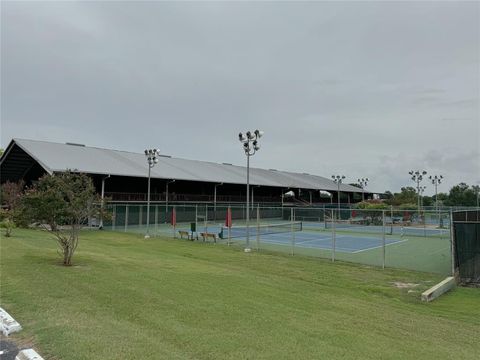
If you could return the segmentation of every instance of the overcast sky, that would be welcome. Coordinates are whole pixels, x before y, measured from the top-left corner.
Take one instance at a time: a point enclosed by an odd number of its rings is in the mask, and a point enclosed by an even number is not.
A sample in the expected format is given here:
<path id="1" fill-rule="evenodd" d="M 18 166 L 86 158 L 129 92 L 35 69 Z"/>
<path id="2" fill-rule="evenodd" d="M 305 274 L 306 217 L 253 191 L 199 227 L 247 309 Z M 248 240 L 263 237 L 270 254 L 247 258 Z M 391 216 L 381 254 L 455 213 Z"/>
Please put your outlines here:
<path id="1" fill-rule="evenodd" d="M 476 2 L 449 2 L 240 3 L 82 2 L 1 2 L 1 147 L 5 148 L 13 137 L 62 142 L 79 142 L 87 145 L 140 152 L 149 147 L 159 147 L 162 153 L 178 157 L 244 165 L 245 159 L 237 132 L 259 128 L 265 131 L 261 149 L 252 159 L 252 166 L 310 173 L 328 177 L 334 174 L 345 174 L 349 183 L 360 177 L 370 177 L 369 189 L 398 191 L 401 186 L 412 185 L 408 170 L 425 169 L 431 174 L 443 174 L 446 179 L 443 191 L 461 181 L 476 185 L 480 179 L 480 4 Z M 434 191 L 430 184 L 426 194 Z"/>

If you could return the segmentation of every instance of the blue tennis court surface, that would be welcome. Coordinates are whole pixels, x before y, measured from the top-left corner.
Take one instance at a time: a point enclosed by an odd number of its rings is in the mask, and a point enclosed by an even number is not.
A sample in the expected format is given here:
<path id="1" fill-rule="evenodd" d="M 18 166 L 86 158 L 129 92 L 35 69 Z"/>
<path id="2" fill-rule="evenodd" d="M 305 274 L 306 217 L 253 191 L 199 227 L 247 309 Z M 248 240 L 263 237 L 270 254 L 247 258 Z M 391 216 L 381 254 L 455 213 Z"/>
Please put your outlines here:
<path id="1" fill-rule="evenodd" d="M 357 253 L 382 247 L 382 239 L 377 237 L 368 237 L 336 234 L 335 241 L 335 250 L 340 252 Z M 333 246 L 331 234 L 326 234 L 310 233 L 301 231 L 303 232 L 295 232 L 295 247 L 299 247 L 326 250 L 331 250 Z M 292 240 L 292 233 L 280 233 L 278 234 L 265 234 L 260 236 L 260 241 L 264 243 L 291 246 Z M 390 238 L 385 238 L 385 244 L 389 245 L 403 242 L 408 240 Z M 256 235 L 254 234 L 249 238 L 254 241 L 256 240 Z"/>
<path id="2" fill-rule="evenodd" d="M 382 236 L 375 236 L 348 234 L 337 233 L 335 239 L 335 251 L 350 253 L 357 253 L 382 247 Z M 329 250 L 333 248 L 332 234 L 329 232 L 324 233 L 317 231 L 295 231 L 294 234 L 295 247 L 310 248 L 310 249 Z M 292 232 L 279 232 L 281 233 L 264 234 L 260 234 L 260 242 L 266 244 L 292 246 Z M 385 239 L 385 245 L 389 245 L 401 243 L 407 241 L 406 239 L 394 238 L 388 235 Z M 250 240 L 254 245 L 257 236 L 255 227 L 250 228 Z M 217 227 L 208 226 L 208 232 L 216 232 L 221 230 L 221 227 Z M 246 240 L 245 236 L 232 237 L 232 241 L 238 242 Z M 225 238 L 228 235 L 224 234 Z"/>

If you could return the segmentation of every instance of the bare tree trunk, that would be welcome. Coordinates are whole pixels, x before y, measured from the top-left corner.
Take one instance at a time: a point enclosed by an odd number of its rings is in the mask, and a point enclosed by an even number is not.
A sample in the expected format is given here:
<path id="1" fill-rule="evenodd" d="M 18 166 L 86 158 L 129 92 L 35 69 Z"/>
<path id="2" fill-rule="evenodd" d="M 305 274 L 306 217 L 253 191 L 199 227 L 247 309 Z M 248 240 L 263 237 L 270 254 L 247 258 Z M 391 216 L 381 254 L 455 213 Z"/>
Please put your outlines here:
<path id="1" fill-rule="evenodd" d="M 79 228 L 79 224 L 72 224 L 72 225 L 68 239 L 65 244 L 64 253 L 64 265 L 68 266 L 72 265 L 71 261 L 78 244 Z"/>

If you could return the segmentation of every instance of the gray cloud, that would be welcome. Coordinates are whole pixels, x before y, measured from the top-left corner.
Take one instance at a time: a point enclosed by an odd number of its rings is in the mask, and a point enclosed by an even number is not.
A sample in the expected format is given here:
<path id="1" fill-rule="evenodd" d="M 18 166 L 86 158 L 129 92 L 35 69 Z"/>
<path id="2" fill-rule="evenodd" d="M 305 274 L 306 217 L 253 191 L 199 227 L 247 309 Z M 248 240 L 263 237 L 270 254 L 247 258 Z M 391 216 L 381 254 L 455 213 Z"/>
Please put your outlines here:
<path id="1" fill-rule="evenodd" d="M 326 176 L 341 172 L 351 181 L 366 176 L 372 179 L 370 187 L 377 190 L 396 189 L 408 183 L 407 171 L 417 166 L 444 173 L 447 187 L 459 181 L 474 183 L 480 178 L 479 152 L 480 4 L 472 2 L 358 3 L 278 3 L 90 2 L 2 2 L 1 81 L 1 143 L 4 148 L 12 137 L 79 142 L 91 145 L 136 151 L 155 145 L 174 156 L 240 164 L 245 160 L 236 137 L 237 132 L 259 127 L 266 131 L 262 149 L 252 161 L 255 166 L 313 173 Z"/>

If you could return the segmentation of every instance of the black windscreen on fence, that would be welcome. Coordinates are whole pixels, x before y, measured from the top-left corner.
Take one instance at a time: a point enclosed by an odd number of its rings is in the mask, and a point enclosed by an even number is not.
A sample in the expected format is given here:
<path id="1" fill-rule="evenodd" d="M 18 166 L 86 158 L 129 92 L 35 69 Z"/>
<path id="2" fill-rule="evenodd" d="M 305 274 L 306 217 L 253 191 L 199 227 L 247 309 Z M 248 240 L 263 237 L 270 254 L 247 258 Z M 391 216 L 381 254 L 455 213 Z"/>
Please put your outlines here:
<path id="1" fill-rule="evenodd" d="M 480 211 L 463 211 L 459 212 L 455 212 L 453 217 L 454 221 L 454 245 L 455 251 L 454 264 L 456 271 L 462 282 L 480 284 L 480 216 Z"/>

